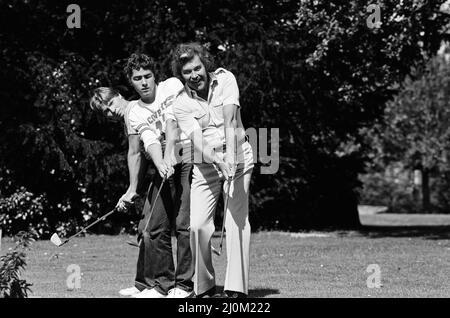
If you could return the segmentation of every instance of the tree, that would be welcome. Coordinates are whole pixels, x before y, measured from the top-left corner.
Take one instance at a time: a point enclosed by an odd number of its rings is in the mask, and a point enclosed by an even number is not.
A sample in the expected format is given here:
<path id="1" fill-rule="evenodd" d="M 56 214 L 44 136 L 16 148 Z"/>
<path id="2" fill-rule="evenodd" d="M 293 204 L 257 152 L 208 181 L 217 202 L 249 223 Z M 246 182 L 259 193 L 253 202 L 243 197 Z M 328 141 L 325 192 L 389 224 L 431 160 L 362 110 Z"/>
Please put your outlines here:
<path id="1" fill-rule="evenodd" d="M 449 172 L 450 134 L 450 110 L 448 103 L 450 96 L 450 65 L 444 56 L 438 55 L 429 61 L 423 70 L 419 70 L 412 76 L 408 76 L 402 84 L 402 89 L 386 106 L 382 123 L 378 124 L 375 129 L 377 133 L 374 141 L 379 145 L 377 156 L 384 164 L 395 161 L 404 163 L 412 170 L 420 170 L 422 174 L 422 209 L 425 213 L 430 211 L 430 174 L 438 172 L 444 174 Z"/>
<path id="2" fill-rule="evenodd" d="M 4 105 L 0 110 L 0 164 L 11 171 L 18 189 L 22 186 L 35 195 L 45 194 L 54 226 L 85 222 L 111 207 L 126 187 L 125 138 L 120 138 L 121 126 L 107 124 L 93 116 L 87 104 L 89 90 L 97 86 L 119 86 L 125 97 L 132 97 L 132 91 L 122 74 L 123 61 L 134 51 L 149 53 L 157 62 L 159 80 L 170 76 L 169 53 L 178 42 L 199 41 L 208 45 L 218 64 L 234 72 L 241 90 L 242 111 L 246 127 L 280 128 L 280 170 L 274 175 L 259 175 L 259 162 L 252 180 L 251 219 L 254 228 L 280 228 L 292 230 L 314 226 L 358 226 L 358 172 L 363 171 L 367 153 L 370 147 L 359 133 L 360 129 L 370 125 L 383 114 L 383 105 L 396 91 L 393 85 L 402 81 L 412 65 L 421 65 L 439 45 L 448 17 L 439 11 L 439 4 L 425 1 L 379 1 L 382 17 L 381 27 L 370 29 L 367 23 L 369 1 L 333 1 L 245 0 L 117 1 L 77 2 L 81 8 L 81 29 L 67 29 L 66 24 L 68 1 L 39 2 L 20 0 L 8 0 L 0 2 L 0 42 L 7 44 L 0 52 L 0 94 Z M 281 213 L 273 213 L 280 206 L 285 207 Z"/>

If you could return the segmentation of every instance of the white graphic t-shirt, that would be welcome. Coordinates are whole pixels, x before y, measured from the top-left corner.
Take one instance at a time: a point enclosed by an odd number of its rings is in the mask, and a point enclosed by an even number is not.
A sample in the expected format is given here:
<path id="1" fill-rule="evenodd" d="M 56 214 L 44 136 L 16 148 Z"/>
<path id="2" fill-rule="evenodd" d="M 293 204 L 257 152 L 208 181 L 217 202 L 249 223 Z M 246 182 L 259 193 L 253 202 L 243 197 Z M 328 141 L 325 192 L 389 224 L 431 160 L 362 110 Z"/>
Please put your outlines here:
<path id="1" fill-rule="evenodd" d="M 147 150 L 150 145 L 157 143 L 164 144 L 165 140 L 166 122 L 169 119 L 176 120 L 172 108 L 172 104 L 178 94 L 184 87 L 180 80 L 174 77 L 172 77 L 158 84 L 156 90 L 156 94 L 154 102 L 150 104 L 146 104 L 140 100 L 131 101 L 128 116 L 131 128 L 130 132 L 137 131 L 140 135 L 140 137 L 144 144 L 144 149 Z M 188 138 L 183 134 L 181 132 L 178 142 L 184 144 L 188 142 Z"/>
<path id="2" fill-rule="evenodd" d="M 130 111 L 136 103 L 138 101 L 136 100 L 129 102 L 126 107 L 124 117 L 124 130 L 125 134 L 127 137 L 131 135 L 139 135 L 138 131 L 132 128 L 130 121 L 129 116 Z M 143 142 L 140 138 L 139 149 L 140 147 L 140 152 L 143 153 L 146 159 L 149 160 L 151 159 L 149 154 L 145 151 Z"/>

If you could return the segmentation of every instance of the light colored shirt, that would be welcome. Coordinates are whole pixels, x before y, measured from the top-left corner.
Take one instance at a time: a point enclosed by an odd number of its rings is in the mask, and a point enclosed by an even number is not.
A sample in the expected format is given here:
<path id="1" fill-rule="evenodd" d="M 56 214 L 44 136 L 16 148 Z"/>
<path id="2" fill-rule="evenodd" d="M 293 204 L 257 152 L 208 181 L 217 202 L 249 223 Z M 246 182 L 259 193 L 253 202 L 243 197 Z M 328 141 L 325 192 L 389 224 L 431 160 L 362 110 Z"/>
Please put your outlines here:
<path id="1" fill-rule="evenodd" d="M 176 120 L 172 109 L 172 104 L 178 94 L 183 88 L 183 84 L 177 78 L 173 77 L 158 84 L 156 88 L 156 94 L 154 102 L 150 104 L 146 104 L 140 100 L 129 102 L 133 103 L 128 115 L 130 124 L 132 131 L 137 131 L 144 144 L 144 149 L 148 149 L 149 146 L 153 144 L 164 144 L 165 140 L 166 127 L 166 123 L 168 119 Z M 186 143 L 187 138 L 184 134 L 180 134 L 177 142 Z"/>
<path id="2" fill-rule="evenodd" d="M 137 100 L 135 100 L 128 102 L 128 103 L 125 110 L 124 117 L 124 124 L 125 133 L 127 136 L 132 135 L 136 135 L 140 133 L 136 130 L 132 128 L 129 118 L 129 114 L 132 107 L 136 104 Z"/>
<path id="3" fill-rule="evenodd" d="M 138 100 L 134 100 L 129 102 L 126 107 L 124 115 L 124 130 L 127 137 L 131 135 L 139 135 L 138 131 L 132 128 L 129 117 L 130 110 L 134 107 L 137 101 Z M 145 151 L 144 146 L 144 145 L 141 139 L 140 138 L 140 142 L 139 146 L 140 150 L 149 161 L 150 157 Z"/>
<path id="4" fill-rule="evenodd" d="M 202 129 L 203 141 L 213 147 L 221 147 L 225 142 L 225 134 L 223 110 L 223 106 L 233 104 L 240 107 L 239 98 L 239 90 L 235 76 L 230 72 L 223 68 L 218 68 L 216 71 L 209 73 L 210 79 L 208 96 L 207 101 L 197 95 L 195 91 L 189 88 L 187 84 L 184 86 L 184 90 L 179 93 L 173 104 L 173 112 L 176 118 L 178 125 L 183 133 L 188 137 L 193 138 L 192 134 L 195 130 Z M 238 108 L 237 115 L 238 128 L 242 128 L 243 133 L 243 127 L 240 115 L 240 111 Z M 238 140 L 243 140 L 246 135 L 241 133 L 238 137 Z"/>

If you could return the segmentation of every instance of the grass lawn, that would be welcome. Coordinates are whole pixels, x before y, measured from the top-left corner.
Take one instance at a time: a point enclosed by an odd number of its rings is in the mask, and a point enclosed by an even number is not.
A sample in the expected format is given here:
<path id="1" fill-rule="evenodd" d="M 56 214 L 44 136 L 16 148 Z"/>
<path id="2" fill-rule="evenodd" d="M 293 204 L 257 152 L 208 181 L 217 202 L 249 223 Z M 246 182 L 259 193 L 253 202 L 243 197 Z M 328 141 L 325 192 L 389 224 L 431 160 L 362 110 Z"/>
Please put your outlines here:
<path id="1" fill-rule="evenodd" d="M 358 231 L 345 231 L 301 233 L 261 232 L 252 234 L 250 286 L 250 297 L 436 297 L 450 297 L 450 215 L 409 215 L 375 214 L 360 216 L 365 229 Z M 124 235 L 113 236 L 91 235 L 86 237 L 76 238 L 58 249 L 48 241 L 36 241 L 27 255 L 28 265 L 23 277 L 29 282 L 33 283 L 31 297 L 119 297 L 118 290 L 133 284 L 138 249 L 125 244 L 131 237 Z M 71 263 L 80 266 L 82 276 L 80 289 L 69 290 L 65 282 L 70 274 L 66 270 Z M 381 272 L 381 288 L 367 288 L 367 279 L 373 272 L 366 271 L 369 264 L 377 264 Z M 225 271 L 226 256 L 224 252 L 221 257 L 213 256 L 219 288 L 223 286 Z M 2 238 L 2 255 L 13 245 L 11 238 Z M 60 256 L 49 261 L 50 255 L 58 251 Z M 218 247 L 219 235 L 213 237 L 213 243 Z"/>

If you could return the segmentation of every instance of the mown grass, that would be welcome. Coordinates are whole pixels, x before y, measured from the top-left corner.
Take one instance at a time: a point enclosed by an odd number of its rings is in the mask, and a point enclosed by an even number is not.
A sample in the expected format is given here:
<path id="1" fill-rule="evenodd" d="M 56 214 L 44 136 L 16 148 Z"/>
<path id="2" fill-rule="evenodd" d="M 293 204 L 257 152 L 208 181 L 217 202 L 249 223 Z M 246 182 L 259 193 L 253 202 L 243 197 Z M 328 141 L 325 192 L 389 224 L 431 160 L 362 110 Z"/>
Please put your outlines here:
<path id="1" fill-rule="evenodd" d="M 360 216 L 365 227 L 360 231 L 343 231 L 302 233 L 262 232 L 252 234 L 250 288 L 250 297 L 283 297 L 287 298 L 308 297 L 450 297 L 450 216 L 377 215 Z M 99 235 L 90 235 L 86 237 L 75 238 L 59 249 L 48 241 L 36 241 L 28 253 L 28 263 L 24 278 L 33 284 L 31 297 L 119 297 L 118 290 L 132 285 L 134 278 L 137 249 L 125 244 L 131 237 L 124 235 L 111 236 Z M 66 270 L 71 263 L 80 266 L 82 276 L 80 289 L 69 290 L 66 283 L 70 273 Z M 366 271 L 370 264 L 377 264 L 381 272 L 382 288 L 368 288 L 367 279 L 373 272 Z M 218 287 L 223 285 L 225 270 L 226 256 L 224 252 L 221 257 L 214 256 Z M 14 244 L 10 238 L 3 238 L 2 255 Z M 58 258 L 48 259 L 55 251 L 60 253 Z M 215 236 L 212 241 L 217 247 L 219 238 Z"/>

